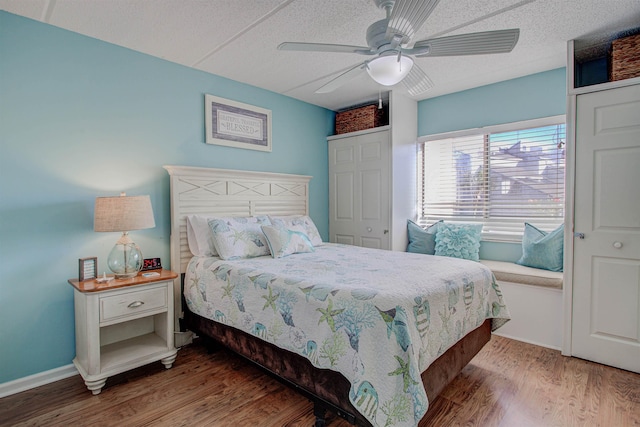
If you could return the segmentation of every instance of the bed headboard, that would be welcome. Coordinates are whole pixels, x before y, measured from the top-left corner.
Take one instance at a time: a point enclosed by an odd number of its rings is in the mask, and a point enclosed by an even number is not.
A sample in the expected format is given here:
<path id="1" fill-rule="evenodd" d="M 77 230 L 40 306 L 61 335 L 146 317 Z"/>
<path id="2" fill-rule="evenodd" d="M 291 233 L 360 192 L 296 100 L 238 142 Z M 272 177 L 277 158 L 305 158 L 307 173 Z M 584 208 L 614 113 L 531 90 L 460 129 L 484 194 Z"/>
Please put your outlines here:
<path id="1" fill-rule="evenodd" d="M 262 172 L 165 165 L 170 177 L 171 225 L 170 253 L 172 270 L 182 275 L 192 255 L 188 247 L 186 228 L 186 216 L 192 214 L 208 214 L 214 216 L 251 216 L 267 214 L 278 215 L 309 214 L 308 192 L 310 176 Z M 174 283 L 175 314 L 177 319 L 182 316 L 181 303 L 181 277 Z"/>

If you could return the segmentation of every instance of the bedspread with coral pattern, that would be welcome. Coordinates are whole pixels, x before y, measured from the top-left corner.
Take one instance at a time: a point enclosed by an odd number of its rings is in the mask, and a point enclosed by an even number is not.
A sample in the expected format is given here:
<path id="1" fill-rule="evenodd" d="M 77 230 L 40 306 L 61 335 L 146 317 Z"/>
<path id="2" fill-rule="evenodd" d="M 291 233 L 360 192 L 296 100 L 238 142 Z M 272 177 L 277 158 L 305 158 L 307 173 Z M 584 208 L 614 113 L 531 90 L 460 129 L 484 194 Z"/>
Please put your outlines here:
<path id="1" fill-rule="evenodd" d="M 490 270 L 476 262 L 452 258 L 372 249 L 334 244 L 325 244 L 315 248 L 315 252 L 298 254 L 276 259 L 267 256 L 229 261 L 212 258 L 193 258 L 189 263 L 185 279 L 184 293 L 190 310 L 202 316 L 242 330 L 305 357 L 317 367 L 338 371 L 351 382 L 350 401 L 375 426 L 415 426 L 427 411 L 428 401 L 420 375 L 435 359 L 465 335 L 491 317 L 493 331 L 506 322 L 509 316 L 499 288 Z"/>

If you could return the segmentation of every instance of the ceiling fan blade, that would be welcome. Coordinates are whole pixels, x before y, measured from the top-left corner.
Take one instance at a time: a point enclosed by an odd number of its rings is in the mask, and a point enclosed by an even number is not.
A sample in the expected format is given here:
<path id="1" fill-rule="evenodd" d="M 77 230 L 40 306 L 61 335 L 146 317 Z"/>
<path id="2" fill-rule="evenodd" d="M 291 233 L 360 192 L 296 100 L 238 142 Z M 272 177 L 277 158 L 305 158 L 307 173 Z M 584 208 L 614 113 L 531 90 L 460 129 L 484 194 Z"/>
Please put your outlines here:
<path id="1" fill-rule="evenodd" d="M 356 77 L 362 73 L 366 70 L 366 62 L 359 64 L 340 75 L 321 87 L 314 92 L 317 93 L 327 93 L 331 92 L 344 84 L 348 81 Z"/>
<path id="2" fill-rule="evenodd" d="M 291 42 L 285 42 L 280 44 L 277 48 L 279 50 L 299 51 L 318 52 L 354 53 L 366 55 L 371 55 L 375 54 L 369 47 L 346 45 L 315 43 Z"/>
<path id="3" fill-rule="evenodd" d="M 402 43 L 407 43 L 425 22 L 438 4 L 440 0 L 396 0 L 393 6 L 386 32 L 386 38 L 390 40 L 397 34 L 401 34 L 403 37 Z"/>
<path id="4" fill-rule="evenodd" d="M 430 78 L 426 74 L 415 62 L 411 70 L 407 76 L 401 81 L 407 89 L 410 95 L 415 96 L 419 95 L 431 89 L 434 85 Z"/>
<path id="5" fill-rule="evenodd" d="M 438 56 L 473 55 L 484 54 L 507 53 L 512 51 L 518 41 L 520 29 L 507 29 L 494 31 L 471 33 L 444 37 L 419 41 L 414 44 L 414 49 L 423 49 L 428 48 L 428 52 L 424 53 L 415 52 L 417 57 Z"/>

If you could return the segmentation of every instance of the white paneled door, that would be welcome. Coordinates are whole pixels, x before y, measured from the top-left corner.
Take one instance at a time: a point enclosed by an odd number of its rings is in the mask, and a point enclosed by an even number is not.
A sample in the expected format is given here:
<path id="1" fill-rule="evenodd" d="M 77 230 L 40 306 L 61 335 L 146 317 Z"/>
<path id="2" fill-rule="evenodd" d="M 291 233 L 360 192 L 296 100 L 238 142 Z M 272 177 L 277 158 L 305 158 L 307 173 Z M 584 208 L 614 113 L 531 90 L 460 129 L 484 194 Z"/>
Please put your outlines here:
<path id="1" fill-rule="evenodd" d="M 572 355 L 635 372 L 640 372 L 640 85 L 636 85 L 581 95 L 577 96 L 576 117 L 576 158 L 573 279 Z"/>
<path id="2" fill-rule="evenodd" d="M 365 133 L 329 141 L 330 229 L 330 242 L 390 250 L 390 143 L 388 130 Z"/>

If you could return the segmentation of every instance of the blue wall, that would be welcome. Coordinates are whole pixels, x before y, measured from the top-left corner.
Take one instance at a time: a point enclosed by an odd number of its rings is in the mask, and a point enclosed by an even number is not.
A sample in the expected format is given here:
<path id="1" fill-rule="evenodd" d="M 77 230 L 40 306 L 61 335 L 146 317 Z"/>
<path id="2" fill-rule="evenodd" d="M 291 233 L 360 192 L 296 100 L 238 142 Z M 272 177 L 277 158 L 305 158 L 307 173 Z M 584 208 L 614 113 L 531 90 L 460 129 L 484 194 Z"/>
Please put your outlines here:
<path id="1" fill-rule="evenodd" d="M 131 233 L 146 257 L 159 257 L 169 267 L 169 178 L 162 165 L 171 164 L 304 174 L 313 176 L 310 186 L 310 213 L 325 240 L 328 235 L 328 167 L 326 136 L 332 133 L 334 112 L 247 85 L 199 71 L 0 11 L 0 367 L 0 383 L 69 364 L 75 354 L 73 292 L 66 279 L 78 276 L 78 258 L 98 256 L 100 272 L 107 270 L 106 258 L 118 237 L 117 233 L 93 233 L 93 206 L 96 196 L 117 195 L 122 190 L 131 195 L 150 194 L 157 227 Z M 273 130 L 273 151 L 269 153 L 204 144 L 204 97 L 205 92 L 272 110 Z"/>
<path id="2" fill-rule="evenodd" d="M 311 175 L 310 198 L 311 214 L 325 240 L 328 235 L 328 177 L 326 136 L 332 134 L 334 114 L 328 110 L 227 79 L 185 67 L 0 11 L 0 367 L 0 383 L 69 364 L 75 355 L 73 293 L 66 279 L 77 276 L 77 258 L 98 256 L 100 271 L 106 270 L 106 257 L 117 239 L 117 233 L 93 233 L 93 204 L 96 196 L 115 195 L 124 190 L 131 195 L 150 194 L 157 223 L 155 229 L 136 231 L 132 235 L 146 257 L 160 257 L 169 265 L 169 183 L 163 164 L 185 165 L 293 173 Z M 560 69 L 423 101 L 418 104 L 418 135 L 424 135 L 563 114 L 566 101 L 565 69 Z M 273 114 L 273 153 L 267 153 L 204 144 L 204 93 L 211 94 L 270 109 Z M 481 258 L 514 260 L 520 256 L 520 245 L 482 242 Z"/>
<path id="3" fill-rule="evenodd" d="M 566 114 L 566 68 L 553 70 L 476 88 L 418 102 L 418 135 L 422 136 L 494 125 Z M 521 244 L 501 243 L 482 241 L 480 252 L 480 258 L 507 261 L 517 261 L 521 255 Z"/>
<path id="4" fill-rule="evenodd" d="M 418 102 L 418 135 L 422 136 L 527 120 L 565 114 L 567 98 L 566 85 L 566 68 L 560 68 L 553 70 L 531 75 L 425 100 Z"/>

